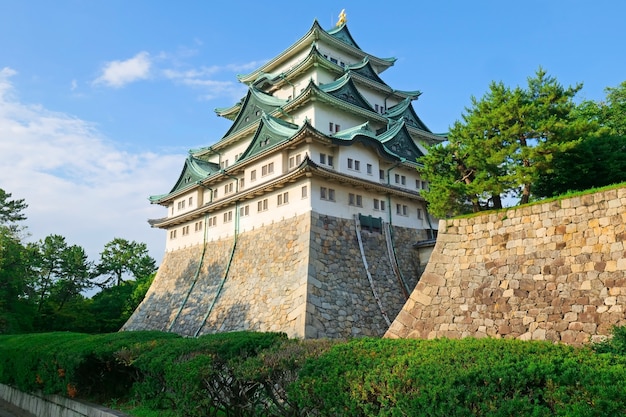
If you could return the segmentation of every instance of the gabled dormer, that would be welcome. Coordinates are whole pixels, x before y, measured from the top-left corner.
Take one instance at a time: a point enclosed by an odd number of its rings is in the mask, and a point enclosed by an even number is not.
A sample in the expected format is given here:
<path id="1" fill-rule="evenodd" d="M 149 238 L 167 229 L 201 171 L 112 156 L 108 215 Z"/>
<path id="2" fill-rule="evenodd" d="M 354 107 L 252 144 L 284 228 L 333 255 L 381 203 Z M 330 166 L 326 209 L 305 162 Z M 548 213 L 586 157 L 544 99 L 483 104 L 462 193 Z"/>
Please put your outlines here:
<path id="1" fill-rule="evenodd" d="M 243 129 L 258 121 L 263 113 L 271 113 L 288 102 L 284 100 L 272 96 L 261 91 L 253 87 L 250 87 L 248 93 L 243 101 L 233 124 L 223 137 L 224 138 L 232 135 L 238 131 Z"/>
<path id="2" fill-rule="evenodd" d="M 166 200 L 172 195 L 189 188 L 190 190 L 198 182 L 219 171 L 221 169 L 217 164 L 205 161 L 197 158 L 192 155 L 189 155 L 186 160 L 184 166 L 178 179 L 169 193 L 150 197 L 149 198 L 152 203 L 161 203 Z"/>
<path id="3" fill-rule="evenodd" d="M 324 84 L 319 86 L 320 90 L 325 92 L 336 98 L 367 110 L 374 111 L 371 105 L 361 94 L 356 87 L 349 73 L 346 73 L 335 81 L 331 83 Z"/>
<path id="4" fill-rule="evenodd" d="M 416 144 L 407 128 L 407 126 L 404 120 L 390 123 L 385 131 L 379 132 L 378 139 L 390 152 L 409 162 L 416 163 L 419 158 L 425 155 L 426 150 Z"/>
<path id="5" fill-rule="evenodd" d="M 257 154 L 265 151 L 291 138 L 298 130 L 298 126 L 280 119 L 268 115 L 263 113 L 258 127 L 251 142 L 240 158 L 242 161 Z"/>
<path id="6" fill-rule="evenodd" d="M 420 119 L 415 112 L 411 104 L 412 100 L 409 96 L 401 102 L 395 106 L 389 108 L 385 114 L 385 116 L 392 120 L 397 121 L 404 121 L 407 125 L 416 129 L 422 130 L 429 133 L 433 133 L 428 128 Z"/>

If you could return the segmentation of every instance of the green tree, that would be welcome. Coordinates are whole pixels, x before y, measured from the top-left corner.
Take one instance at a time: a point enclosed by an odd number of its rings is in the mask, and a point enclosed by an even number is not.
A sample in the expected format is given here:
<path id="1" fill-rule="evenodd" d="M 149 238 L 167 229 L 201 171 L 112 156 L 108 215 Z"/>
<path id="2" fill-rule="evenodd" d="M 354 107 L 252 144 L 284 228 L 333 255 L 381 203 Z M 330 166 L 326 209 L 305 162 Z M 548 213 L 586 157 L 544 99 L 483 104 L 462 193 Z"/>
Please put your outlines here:
<path id="1" fill-rule="evenodd" d="M 26 220 L 26 215 L 22 212 L 28 207 L 24 199 L 10 200 L 11 194 L 0 188 L 0 226 L 15 230 L 16 223 Z"/>
<path id="2" fill-rule="evenodd" d="M 92 286 L 91 281 L 93 264 L 88 259 L 83 248 L 77 245 L 68 245 L 65 238 L 60 235 L 50 235 L 35 244 L 30 245 L 31 251 L 32 279 L 37 309 L 37 315 L 36 326 L 38 330 L 46 331 L 59 330 L 71 330 L 68 318 L 75 312 L 69 311 L 61 311 L 69 305 L 74 309 L 85 300 L 81 293 Z M 76 302 L 69 303 L 72 299 Z"/>
<path id="3" fill-rule="evenodd" d="M 565 88 L 540 68 L 533 77 L 529 77 L 527 87 L 510 88 L 501 83 L 492 82 L 487 93 L 481 99 L 471 98 L 471 105 L 449 131 L 449 143 L 437 145 L 430 150 L 431 154 L 421 159 L 421 175 L 430 183 L 430 191 L 424 193 L 432 214 L 441 217 L 460 214 L 469 206 L 475 211 L 491 208 L 502 208 L 502 197 L 517 195 L 521 205 L 530 201 L 533 182 L 550 168 L 553 155 L 573 147 L 578 139 L 596 126 L 585 122 L 576 116 L 576 106 L 573 100 L 582 85 Z"/>
<path id="4" fill-rule="evenodd" d="M 22 244 L 18 232 L 23 229 L 18 224 L 27 218 L 23 212 L 27 206 L 23 200 L 10 200 L 11 195 L 0 188 L 0 333 L 13 333 L 32 330 L 33 320 L 35 313 L 31 297 L 32 289 L 30 277 L 29 249 Z"/>
<path id="5" fill-rule="evenodd" d="M 100 261 L 97 267 L 97 275 L 105 279 L 97 284 L 102 287 L 113 285 L 120 285 L 129 275 L 137 279 L 146 277 L 153 273 L 156 269 L 156 263 L 154 259 L 149 256 L 146 244 L 115 237 L 111 242 L 107 243 L 100 255 Z"/>

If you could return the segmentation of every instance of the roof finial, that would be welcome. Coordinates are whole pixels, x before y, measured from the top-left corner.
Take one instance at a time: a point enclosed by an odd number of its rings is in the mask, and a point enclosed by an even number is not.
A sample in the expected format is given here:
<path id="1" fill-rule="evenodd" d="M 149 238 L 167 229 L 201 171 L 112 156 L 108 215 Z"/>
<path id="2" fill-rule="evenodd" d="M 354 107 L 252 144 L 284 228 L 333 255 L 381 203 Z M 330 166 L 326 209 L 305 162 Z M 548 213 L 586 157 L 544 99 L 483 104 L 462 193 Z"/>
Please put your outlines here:
<path id="1" fill-rule="evenodd" d="M 347 17 L 344 9 L 343 8 L 339 15 L 339 19 L 336 25 L 336 26 L 340 26 L 345 24 L 347 21 Z"/>

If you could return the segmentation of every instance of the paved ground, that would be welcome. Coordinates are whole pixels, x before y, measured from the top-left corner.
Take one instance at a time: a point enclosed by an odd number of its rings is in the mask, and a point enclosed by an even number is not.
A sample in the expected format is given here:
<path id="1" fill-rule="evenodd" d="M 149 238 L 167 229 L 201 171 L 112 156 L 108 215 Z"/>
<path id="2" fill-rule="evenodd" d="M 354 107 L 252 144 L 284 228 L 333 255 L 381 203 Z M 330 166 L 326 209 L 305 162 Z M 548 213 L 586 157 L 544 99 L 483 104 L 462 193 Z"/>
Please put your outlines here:
<path id="1" fill-rule="evenodd" d="M 0 399 L 0 417 L 38 417 L 34 415 L 18 408 L 9 403 L 6 402 Z"/>

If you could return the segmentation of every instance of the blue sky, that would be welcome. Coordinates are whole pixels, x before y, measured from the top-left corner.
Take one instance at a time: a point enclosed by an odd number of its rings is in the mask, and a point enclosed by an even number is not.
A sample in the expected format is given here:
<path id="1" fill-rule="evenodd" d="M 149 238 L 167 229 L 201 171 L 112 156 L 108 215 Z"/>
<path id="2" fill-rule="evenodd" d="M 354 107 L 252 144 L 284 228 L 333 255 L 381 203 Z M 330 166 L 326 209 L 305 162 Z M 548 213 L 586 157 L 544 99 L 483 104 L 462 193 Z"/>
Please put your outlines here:
<path id="1" fill-rule="evenodd" d="M 333 26 L 341 9 L 346 9 L 349 30 L 363 50 L 379 57 L 397 57 L 396 65 L 380 75 L 393 88 L 424 92 L 413 107 L 433 132 L 445 132 L 469 104 L 471 95 L 482 97 L 492 79 L 513 86 L 522 84 L 541 66 L 565 85 L 585 83 L 578 99 L 603 100 L 604 90 L 626 80 L 625 25 L 626 1 L 506 1 L 314 1 L 238 2 L 118 0 L 96 1 L 70 0 L 0 0 L 0 187 L 29 203 L 27 224 L 33 241 L 55 232 L 86 248 L 93 260 L 106 243 L 116 236 L 147 243 L 154 257 L 161 260 L 166 233 L 150 228 L 145 219 L 164 216 L 164 208 L 149 205 L 147 196 L 167 192 L 176 180 L 188 149 L 209 145 L 219 140 L 229 127 L 229 122 L 216 116 L 213 109 L 232 105 L 246 93 L 235 75 L 249 72 L 299 39 L 316 18 L 325 29 Z"/>

